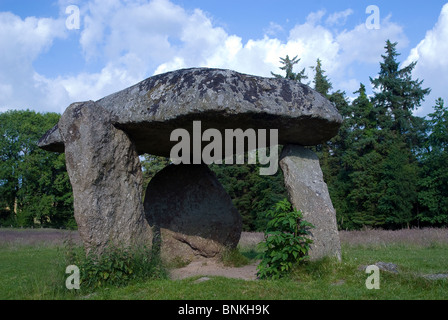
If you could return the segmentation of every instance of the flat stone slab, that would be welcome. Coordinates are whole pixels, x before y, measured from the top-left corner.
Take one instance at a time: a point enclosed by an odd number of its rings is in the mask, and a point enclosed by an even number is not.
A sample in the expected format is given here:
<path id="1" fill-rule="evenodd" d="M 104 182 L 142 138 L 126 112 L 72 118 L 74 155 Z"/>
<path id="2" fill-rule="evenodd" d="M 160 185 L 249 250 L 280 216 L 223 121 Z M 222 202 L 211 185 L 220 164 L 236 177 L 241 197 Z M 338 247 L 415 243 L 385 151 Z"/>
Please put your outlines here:
<path id="1" fill-rule="evenodd" d="M 342 122 L 342 118 L 331 102 L 310 87 L 293 80 L 260 77 L 243 74 L 231 70 L 200 68 L 194 68 L 175 71 L 151 77 L 133 86 L 98 100 L 96 104 L 107 110 L 111 115 L 111 120 L 114 125 L 127 133 L 134 143 L 139 154 L 147 153 L 169 157 L 171 148 L 177 143 L 170 141 L 170 133 L 177 128 L 183 128 L 192 133 L 192 122 L 199 119 L 202 123 L 202 129 L 215 128 L 222 132 L 226 129 L 278 129 L 278 144 L 316 145 L 329 140 L 336 134 Z M 56 125 L 43 136 L 39 143 L 40 147 L 49 151 L 64 152 L 64 144 Z"/>

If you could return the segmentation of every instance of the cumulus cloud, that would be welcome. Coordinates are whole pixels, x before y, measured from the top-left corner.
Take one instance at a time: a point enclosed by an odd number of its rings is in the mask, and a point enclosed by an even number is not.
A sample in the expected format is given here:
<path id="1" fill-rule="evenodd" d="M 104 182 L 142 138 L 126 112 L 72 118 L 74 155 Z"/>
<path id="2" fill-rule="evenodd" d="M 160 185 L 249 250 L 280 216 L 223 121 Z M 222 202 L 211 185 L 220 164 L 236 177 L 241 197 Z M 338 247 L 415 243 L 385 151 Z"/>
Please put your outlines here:
<path id="1" fill-rule="evenodd" d="M 46 108 L 44 107 L 53 108 L 52 101 L 48 101 L 46 94 L 52 90 L 51 86 L 38 74 L 35 71 L 32 64 L 37 57 L 48 50 L 56 38 L 61 38 L 65 37 L 65 21 L 56 19 L 29 17 L 23 19 L 9 12 L 0 12 L 0 46 L 2 49 L 0 52 L 0 106 L 4 110 L 8 108 L 30 108 L 35 107 Z"/>
<path id="2" fill-rule="evenodd" d="M 271 71 L 279 71 L 279 58 L 288 55 L 292 57 L 297 55 L 301 60 L 298 69 L 306 68 L 310 81 L 314 75 L 309 67 L 315 65 L 317 58 L 321 59 L 327 73 L 332 80 L 335 88 L 345 90 L 350 93 L 358 89 L 359 81 L 353 78 L 347 78 L 350 74 L 350 65 L 355 62 L 360 63 L 378 64 L 384 51 L 384 46 L 387 39 L 399 42 L 399 48 L 407 47 L 408 41 L 401 26 L 390 21 L 390 16 L 383 19 L 380 30 L 368 30 L 363 23 L 350 30 L 344 30 L 338 33 L 321 24 L 327 12 L 323 10 L 309 14 L 305 22 L 292 28 L 286 41 L 282 41 L 267 34 L 261 39 L 252 39 L 243 44 L 241 37 L 234 35 L 228 35 L 222 29 L 216 37 L 220 41 L 214 41 L 212 46 L 205 46 L 213 49 L 204 57 L 198 53 L 194 55 L 195 59 L 190 59 L 188 54 L 177 55 L 157 68 L 156 73 L 166 72 L 182 67 L 202 66 L 234 69 L 241 72 L 265 76 L 270 76 Z M 210 32 L 213 26 L 209 25 L 202 29 Z M 350 10 L 343 11 L 346 16 L 350 14 Z M 332 17 L 340 20 L 341 14 Z M 205 39 L 205 43 L 210 40 Z"/>
<path id="3" fill-rule="evenodd" d="M 416 113 L 420 115 L 425 115 L 432 112 L 432 107 L 438 97 L 442 97 L 448 103 L 448 89 L 447 91 L 448 78 L 448 4 L 444 4 L 437 22 L 433 28 L 426 33 L 425 37 L 416 47 L 412 49 L 407 59 L 403 64 L 406 65 L 417 60 L 417 64 L 413 72 L 414 77 L 424 81 L 423 87 L 430 87 L 432 91 L 422 106 Z"/>
<path id="4" fill-rule="evenodd" d="M 408 44 L 401 26 L 394 23 L 388 17 L 382 21 L 380 30 L 367 30 L 364 24 L 338 32 L 327 26 L 344 23 L 345 19 L 353 13 L 350 9 L 328 15 L 324 10 L 310 13 L 304 23 L 298 24 L 291 29 L 286 40 L 276 38 L 275 32 L 285 32 L 272 22 L 269 33 L 265 30 L 263 37 L 246 41 L 236 34 L 229 34 L 221 27 L 214 25 L 213 19 L 200 9 L 189 11 L 167 0 L 142 1 L 138 0 L 93 0 L 79 5 L 82 19 L 79 42 L 86 65 L 93 63 L 100 66 L 96 71 L 84 71 L 71 75 L 61 75 L 51 78 L 35 73 L 32 62 L 49 48 L 55 38 L 65 37 L 64 19 L 46 19 L 28 18 L 23 20 L 16 16 L 4 13 L 0 15 L 0 44 L 10 52 L 5 58 L 14 60 L 12 65 L 1 62 L 2 68 L 11 68 L 0 74 L 0 106 L 15 104 L 55 111 L 56 106 L 65 107 L 72 102 L 99 98 L 131 85 L 152 75 L 187 67 L 205 67 L 226 68 L 245 73 L 271 77 L 271 71 L 280 72 L 279 57 L 298 56 L 301 60 L 296 69 L 306 68 L 310 82 L 313 75 L 310 66 L 316 65 L 316 59 L 320 58 L 335 89 L 342 89 L 350 93 L 358 89 L 359 82 L 351 71 L 351 63 L 379 63 L 386 39 L 399 42 L 402 47 Z M 4 75 L 19 74 L 14 82 L 4 80 Z M 20 63 L 19 55 L 24 55 L 26 63 Z M 3 26 L 14 29 L 5 32 Z M 60 0 L 60 5 L 66 4 L 66 0 Z M 47 98 L 51 103 L 41 104 Z"/>

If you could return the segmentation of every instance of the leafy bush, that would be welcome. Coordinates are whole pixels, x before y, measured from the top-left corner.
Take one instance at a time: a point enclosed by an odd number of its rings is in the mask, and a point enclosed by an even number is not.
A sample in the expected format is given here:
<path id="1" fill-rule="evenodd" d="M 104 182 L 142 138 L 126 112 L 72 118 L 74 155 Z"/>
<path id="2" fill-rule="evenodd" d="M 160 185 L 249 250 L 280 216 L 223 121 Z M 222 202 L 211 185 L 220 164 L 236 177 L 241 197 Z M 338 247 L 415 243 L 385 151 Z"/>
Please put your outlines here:
<path id="1" fill-rule="evenodd" d="M 309 229 L 315 226 L 304 220 L 301 211 L 295 210 L 286 198 L 274 205 L 272 209 L 268 211 L 267 216 L 272 219 L 268 223 L 267 229 L 265 233 L 265 241 L 259 244 L 264 251 L 261 262 L 257 268 L 257 274 L 260 279 L 269 278 L 276 279 L 280 278 L 289 272 L 295 264 L 305 260 L 308 256 L 308 252 L 312 241 L 309 237 Z"/>
<path id="2" fill-rule="evenodd" d="M 78 266 L 80 270 L 80 284 L 81 288 L 95 289 L 100 287 L 111 286 L 119 287 L 126 285 L 134 280 L 142 280 L 154 278 L 166 278 L 166 273 L 161 262 L 160 257 L 151 250 L 145 247 L 131 248 L 123 248 L 111 245 L 100 255 L 91 253 L 86 256 L 83 250 L 78 250 L 70 248 L 67 254 L 67 263 Z"/>

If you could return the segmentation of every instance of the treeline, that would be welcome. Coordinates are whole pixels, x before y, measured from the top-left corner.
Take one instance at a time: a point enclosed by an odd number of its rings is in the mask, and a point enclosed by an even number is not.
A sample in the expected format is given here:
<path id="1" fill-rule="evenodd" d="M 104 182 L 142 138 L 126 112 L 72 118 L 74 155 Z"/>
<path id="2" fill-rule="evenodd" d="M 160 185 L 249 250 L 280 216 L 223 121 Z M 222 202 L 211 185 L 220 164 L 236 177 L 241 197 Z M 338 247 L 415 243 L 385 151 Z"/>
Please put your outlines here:
<path id="1" fill-rule="evenodd" d="M 64 154 L 58 154 L 45 151 L 37 147 L 37 143 L 46 131 L 50 129 L 58 122 L 60 115 L 55 113 L 47 113 L 43 114 L 27 110 L 25 111 L 9 111 L 0 114 L 0 226 L 9 227 L 30 227 L 35 226 L 65 228 L 76 228 L 76 223 L 73 214 L 73 202 L 72 191 L 65 165 L 65 159 Z"/>
<path id="2" fill-rule="evenodd" d="M 332 85 L 325 72 L 319 59 L 314 67 L 313 87 L 332 102 L 343 116 L 344 121 L 337 136 L 331 140 L 312 149 L 318 154 L 326 182 L 337 213 L 337 222 L 340 229 L 354 230 L 365 227 L 380 228 L 398 228 L 448 225 L 448 122 L 448 110 L 440 97 L 435 103 L 433 111 L 426 119 L 413 114 L 430 92 L 429 88 L 423 88 L 423 81 L 411 79 L 416 62 L 401 68 L 395 43 L 387 41 L 377 77 L 369 79 L 375 92 L 371 96 L 367 95 L 365 85 L 361 83 L 354 100 L 350 102 L 345 92 L 332 91 Z M 256 177 L 256 171 L 232 166 L 220 166 L 217 170 L 218 176 L 234 199 L 235 203 L 243 217 L 246 230 L 262 230 L 265 224 L 263 212 L 285 194 L 281 172 L 272 177 Z M 285 78 L 301 82 L 307 79 L 304 68 L 296 74 L 292 69 L 301 59 L 285 57 L 281 59 L 286 76 L 272 73 L 276 78 Z M 264 206 L 258 206 L 261 198 Z"/>
<path id="3" fill-rule="evenodd" d="M 377 77 L 370 79 L 374 92 L 372 96 L 367 96 L 365 85 L 361 84 L 354 100 L 350 104 L 344 92 L 330 92 L 331 84 L 322 71 L 316 72 L 315 85 L 316 89 L 335 103 L 344 120 L 338 135 L 328 142 L 316 148 L 337 214 L 339 229 L 358 229 L 364 227 L 400 228 L 414 226 L 448 226 L 448 172 L 446 168 L 448 161 L 448 110 L 440 97 L 436 102 L 432 113 L 426 118 L 416 116 L 412 113 L 418 108 L 431 90 L 423 87 L 423 81 L 412 79 L 412 71 L 417 63 L 402 67 L 398 61 L 397 44 L 387 41 Z"/>
<path id="4" fill-rule="evenodd" d="M 387 40 L 378 75 L 374 78 L 369 78 L 375 93 L 368 97 L 365 85 L 361 83 L 351 102 L 345 92 L 332 91 L 332 86 L 319 59 L 313 68 L 314 74 L 311 86 L 334 103 L 344 119 L 338 135 L 328 142 L 312 148 L 319 156 L 327 185 L 337 213 L 338 228 L 352 230 L 366 227 L 379 228 L 400 228 L 414 226 L 448 226 L 448 150 L 448 110 L 441 98 L 436 101 L 432 112 L 425 118 L 413 114 L 431 90 L 423 87 L 423 81 L 412 79 L 412 72 L 415 62 L 401 68 L 395 44 Z M 0 114 L 0 226 L 36 226 L 72 228 L 76 226 L 73 216 L 73 200 L 63 154 L 45 152 L 37 147 L 37 140 L 58 121 L 60 115 L 52 113 L 41 114 L 30 111 L 11 111 Z M 212 165 L 211 167 L 231 197 L 243 218 L 243 227 L 245 231 L 264 230 L 267 222 L 266 213 L 274 204 L 287 196 L 281 170 L 272 176 L 260 176 L 258 165 Z M 170 162 L 165 158 L 146 155 L 141 158 L 146 187 L 152 176 Z M 301 82 L 307 80 L 304 69 L 297 73 L 293 71 L 295 65 L 301 62 L 297 57 L 291 58 L 281 58 L 283 75 L 273 73 L 273 76 Z"/>

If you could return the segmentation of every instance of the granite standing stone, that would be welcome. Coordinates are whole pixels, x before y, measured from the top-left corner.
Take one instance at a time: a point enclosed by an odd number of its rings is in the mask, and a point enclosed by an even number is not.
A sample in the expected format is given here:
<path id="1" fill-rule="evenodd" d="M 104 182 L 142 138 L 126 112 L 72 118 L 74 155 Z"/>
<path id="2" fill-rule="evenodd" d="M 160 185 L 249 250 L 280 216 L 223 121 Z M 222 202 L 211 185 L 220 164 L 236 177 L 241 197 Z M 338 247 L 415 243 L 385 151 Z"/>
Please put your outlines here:
<path id="1" fill-rule="evenodd" d="M 340 242 L 336 219 L 336 213 L 333 207 L 328 191 L 327 186 L 323 179 L 322 171 L 319 164 L 319 160 L 316 154 L 312 151 L 302 146 L 292 145 L 287 145 L 283 149 L 280 159 L 280 166 L 284 174 L 285 185 L 289 194 L 290 201 L 295 208 L 302 211 L 304 219 L 316 227 L 311 230 L 313 242 L 309 255 L 311 260 L 316 260 L 328 256 L 335 257 L 340 260 L 341 258 L 341 251 Z"/>
<path id="2" fill-rule="evenodd" d="M 92 101 L 85 103 L 75 103 L 68 107 L 59 121 L 59 131 L 65 145 L 66 166 L 73 189 L 74 203 L 74 213 L 80 234 L 88 252 L 102 253 L 109 244 L 126 247 L 137 244 L 151 245 L 152 235 L 150 226 L 144 216 L 143 205 L 141 200 L 143 179 L 139 160 L 134 145 L 123 131 L 117 129 L 111 124 L 110 113 Z"/>

